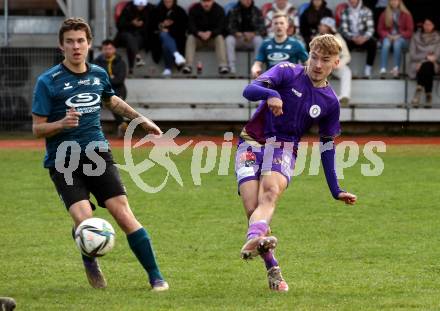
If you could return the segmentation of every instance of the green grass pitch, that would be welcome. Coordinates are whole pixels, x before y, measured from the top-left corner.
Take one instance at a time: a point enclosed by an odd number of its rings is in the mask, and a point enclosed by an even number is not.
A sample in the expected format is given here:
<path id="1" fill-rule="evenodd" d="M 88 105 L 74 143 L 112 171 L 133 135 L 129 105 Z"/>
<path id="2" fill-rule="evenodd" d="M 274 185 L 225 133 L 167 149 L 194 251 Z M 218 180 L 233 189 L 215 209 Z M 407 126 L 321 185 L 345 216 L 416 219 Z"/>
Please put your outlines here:
<path id="1" fill-rule="evenodd" d="M 78 251 L 70 235 L 71 221 L 55 192 L 46 170 L 42 168 L 43 151 L 19 150 L 0 150 L 0 296 L 13 296 L 17 301 L 19 310 L 396 310 L 440 310 L 440 211 L 439 206 L 440 168 L 440 146 L 388 146 L 387 152 L 379 155 L 384 159 L 385 169 L 380 177 L 362 177 L 360 163 L 369 163 L 362 158 L 355 166 L 344 171 L 345 179 L 340 183 L 344 188 L 357 194 L 359 199 L 357 206 L 347 206 L 331 198 L 321 170 L 319 177 L 303 175 L 295 178 L 279 202 L 272 226 L 273 232 L 279 239 L 277 255 L 291 290 L 285 294 L 269 292 L 263 263 L 260 259 L 245 263 L 238 257 L 246 231 L 245 217 L 236 189 L 232 158 L 229 176 L 218 176 L 215 171 L 202 175 L 202 186 L 193 185 L 190 172 L 191 150 L 173 158 L 179 168 L 184 184 L 182 188 L 171 178 L 164 190 L 156 194 L 147 194 L 138 189 L 126 173 L 122 173 L 132 209 L 151 234 L 161 268 L 172 289 L 165 293 L 151 293 L 148 289 L 146 275 L 129 249 L 124 235 L 118 227 L 115 249 L 100 261 L 108 282 L 107 290 L 93 290 L 87 283 Z M 161 168 L 154 168 L 142 175 L 150 184 L 160 183 L 165 174 Z M 95 215 L 115 223 L 104 209 L 99 209 Z M 115 149 L 115 159 L 122 161 L 122 149 Z M 145 158 L 146 149 L 136 152 L 137 159 Z"/>

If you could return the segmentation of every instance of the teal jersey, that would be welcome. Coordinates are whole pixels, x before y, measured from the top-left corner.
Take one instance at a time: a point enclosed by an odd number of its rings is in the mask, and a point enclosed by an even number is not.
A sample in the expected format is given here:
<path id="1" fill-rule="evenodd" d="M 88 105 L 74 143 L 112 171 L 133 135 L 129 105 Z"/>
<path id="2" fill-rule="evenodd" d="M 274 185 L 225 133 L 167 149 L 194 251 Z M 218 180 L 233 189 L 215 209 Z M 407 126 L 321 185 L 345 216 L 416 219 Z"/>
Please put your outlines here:
<path id="1" fill-rule="evenodd" d="M 55 161 L 57 149 L 60 144 L 65 141 L 74 141 L 80 145 L 83 152 L 89 143 L 95 141 L 108 147 L 108 142 L 105 138 L 101 126 L 100 117 L 101 113 L 102 99 L 109 98 L 115 94 L 111 86 L 108 75 L 105 70 L 98 66 L 87 63 L 87 71 L 79 74 L 71 71 L 61 63 L 51 68 L 38 77 L 33 95 L 32 112 L 35 115 L 47 117 L 47 122 L 54 122 L 62 119 L 66 116 L 66 111 L 73 107 L 82 114 L 79 119 L 79 126 L 71 129 L 65 129 L 53 136 L 46 138 L 46 153 L 44 161 L 44 167 L 49 168 L 55 166 Z"/>
<path id="2" fill-rule="evenodd" d="M 297 63 L 300 61 L 304 63 L 308 59 L 308 54 L 303 44 L 294 38 L 288 37 L 285 41 L 281 43 L 277 43 L 274 38 L 269 38 L 263 41 L 259 49 L 259 51 L 256 57 L 256 61 L 259 61 L 266 64 L 267 69 L 272 67 L 281 62 L 286 61 L 293 63 Z"/>

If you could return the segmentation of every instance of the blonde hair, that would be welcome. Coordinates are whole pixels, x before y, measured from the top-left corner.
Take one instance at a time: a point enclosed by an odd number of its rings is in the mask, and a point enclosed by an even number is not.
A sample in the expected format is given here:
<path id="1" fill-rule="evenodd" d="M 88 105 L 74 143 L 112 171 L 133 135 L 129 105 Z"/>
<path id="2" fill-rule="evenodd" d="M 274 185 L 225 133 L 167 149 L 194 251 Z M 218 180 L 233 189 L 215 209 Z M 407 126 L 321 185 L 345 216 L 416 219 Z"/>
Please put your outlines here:
<path id="1" fill-rule="evenodd" d="M 284 17 L 288 22 L 289 18 L 286 14 L 281 12 L 278 12 L 274 14 L 272 18 L 272 20 L 273 20 L 277 18 Z"/>
<path id="2" fill-rule="evenodd" d="M 384 13 L 385 15 L 385 24 L 387 28 L 391 28 L 393 23 L 393 18 L 392 13 L 393 15 L 393 10 L 390 4 L 390 1 L 388 1 L 388 4 L 386 8 Z M 399 5 L 398 9 L 402 12 L 409 14 L 411 14 L 407 8 L 406 7 L 402 0 L 399 0 Z"/>
<path id="3" fill-rule="evenodd" d="M 334 55 L 338 55 L 341 53 L 342 49 L 341 43 L 339 41 L 334 35 L 330 34 L 323 34 L 325 35 L 320 35 L 313 38 L 313 40 L 309 43 L 310 51 L 314 50 L 317 51 L 321 51 L 326 54 Z"/>

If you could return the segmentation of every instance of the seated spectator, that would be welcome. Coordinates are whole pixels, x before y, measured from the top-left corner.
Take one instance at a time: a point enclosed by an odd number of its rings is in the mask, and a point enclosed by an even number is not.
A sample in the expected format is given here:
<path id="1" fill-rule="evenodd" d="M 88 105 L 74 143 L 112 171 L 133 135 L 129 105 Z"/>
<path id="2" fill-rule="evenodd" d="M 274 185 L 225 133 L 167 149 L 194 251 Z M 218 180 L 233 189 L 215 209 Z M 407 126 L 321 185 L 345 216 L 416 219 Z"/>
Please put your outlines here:
<path id="1" fill-rule="evenodd" d="M 373 64 L 375 59 L 377 46 L 376 45 L 376 41 L 373 37 L 374 31 L 374 27 L 373 16 L 371 10 L 365 6 L 363 4 L 362 0 L 348 0 L 348 7 L 343 12 L 341 18 L 341 34 L 345 39 L 350 50 L 355 48 L 367 50 L 367 59 L 364 74 L 365 77 L 370 78 Z"/>
<path id="2" fill-rule="evenodd" d="M 188 30 L 189 34 L 187 39 L 185 52 L 186 64 L 183 69 L 183 73 L 188 74 L 192 72 L 192 69 L 196 48 L 201 47 L 215 46 L 216 55 L 220 74 L 225 74 L 229 73 L 226 57 L 225 44 L 223 34 L 225 27 L 225 16 L 223 8 L 213 0 L 202 0 L 192 7 L 189 12 L 189 23 Z"/>
<path id="3" fill-rule="evenodd" d="M 432 101 L 433 78 L 436 73 L 439 73 L 440 53 L 440 34 L 435 29 L 435 25 L 432 18 L 425 18 L 422 29 L 416 33 L 414 35 L 411 40 L 409 53 L 410 63 L 409 74 L 410 78 L 416 78 L 417 82 L 416 91 L 411 103 L 416 107 L 420 104 L 422 93 L 425 92 L 426 96 L 426 107 L 431 107 Z"/>
<path id="4" fill-rule="evenodd" d="M 374 25 L 378 25 L 379 18 L 380 16 L 386 8 L 388 4 L 388 0 L 363 0 L 363 4 L 372 10 L 373 16 Z M 375 36 L 377 39 L 379 35 L 377 31 L 377 27 L 376 27 Z"/>
<path id="5" fill-rule="evenodd" d="M 101 49 L 101 54 L 92 62 L 98 65 L 105 69 L 109 76 L 111 85 L 117 96 L 125 100 L 127 95 L 127 90 L 125 84 L 125 80 L 127 72 L 126 64 L 120 55 L 116 53 L 115 43 L 111 40 L 107 39 L 102 42 Z M 124 120 L 123 117 L 118 114 L 113 113 L 118 129 L 118 137 L 123 137 L 127 124 Z"/>
<path id="6" fill-rule="evenodd" d="M 151 40 L 152 40 L 152 13 L 154 6 L 146 0 L 133 0 L 125 6 L 117 22 L 118 35 L 116 39 L 119 45 L 124 46 L 127 50 L 127 54 L 129 69 L 129 74 L 133 73 L 133 69 L 136 59 L 136 66 L 142 66 L 146 64 L 139 53 L 142 48 L 143 48 L 147 51 L 152 48 Z"/>
<path id="7" fill-rule="evenodd" d="M 340 79 L 340 90 L 339 99 L 341 106 L 348 106 L 351 96 L 351 86 L 352 74 L 351 70 L 348 65 L 351 60 L 351 56 L 349 50 L 345 41 L 341 35 L 337 32 L 336 28 L 336 24 L 335 20 L 331 17 L 324 17 L 321 21 L 319 27 L 319 34 L 332 34 L 340 41 L 342 49 L 340 55 L 340 59 L 337 68 L 333 70 L 332 74 Z"/>
<path id="8" fill-rule="evenodd" d="M 305 48 L 305 43 L 304 39 L 301 35 L 299 31 L 298 32 L 296 28 L 293 24 L 289 23 L 288 31 L 287 32 L 289 37 L 290 37 L 296 40 L 302 44 Z"/>
<path id="9" fill-rule="evenodd" d="M 299 19 L 297 15 L 297 11 L 295 7 L 290 3 L 286 0 L 274 0 L 274 2 L 267 5 L 268 9 L 266 12 L 263 12 L 263 16 L 265 20 L 265 24 L 267 33 L 269 37 L 274 37 L 272 22 L 274 15 L 278 13 L 284 14 L 288 17 L 289 21 L 287 34 L 290 36 L 294 35 L 295 31 L 299 29 Z"/>
<path id="10" fill-rule="evenodd" d="M 381 54 L 381 65 L 380 73 L 382 78 L 386 74 L 389 51 L 392 45 L 394 65 L 391 71 L 391 73 L 394 78 L 398 78 L 400 73 L 399 69 L 401 62 L 402 49 L 407 49 L 413 32 L 414 26 L 411 14 L 407 9 L 401 0 L 389 0 L 389 3 L 386 9 L 379 18 L 378 31 L 381 41 L 382 39 Z"/>
<path id="11" fill-rule="evenodd" d="M 263 18 L 260 10 L 254 5 L 253 0 L 240 0 L 238 6 L 230 10 L 227 19 L 227 29 L 228 35 L 226 39 L 226 46 L 230 72 L 236 74 L 236 62 L 235 47 L 249 49 L 253 49 L 256 55 L 265 35 L 266 31 Z"/>
<path id="12" fill-rule="evenodd" d="M 177 0 L 161 0 L 154 12 L 153 16 L 157 19 L 156 23 L 162 47 L 162 53 L 164 58 L 165 68 L 162 74 L 164 76 L 171 76 L 173 64 L 177 65 L 179 67 L 185 65 L 185 59 L 182 55 L 184 52 L 186 40 L 186 32 L 188 25 L 188 17 L 184 9 L 177 5 Z"/>
<path id="13" fill-rule="evenodd" d="M 280 13 L 273 15 L 272 26 L 275 37 L 266 39 L 261 45 L 255 61 L 251 69 L 251 74 L 254 79 L 262 73 L 264 63 L 266 66 L 266 70 L 283 61 L 288 61 L 293 63 L 297 63 L 300 61 L 304 63 L 308 59 L 308 54 L 302 43 L 287 35 L 288 23 L 288 18 L 285 14 Z"/>
<path id="14" fill-rule="evenodd" d="M 325 0 L 311 0 L 309 6 L 303 13 L 300 17 L 300 32 L 305 42 L 306 48 L 310 42 L 315 35 L 318 34 L 318 27 L 322 18 L 327 17 L 332 17 L 332 12 L 328 7 L 327 9 L 327 4 Z"/>

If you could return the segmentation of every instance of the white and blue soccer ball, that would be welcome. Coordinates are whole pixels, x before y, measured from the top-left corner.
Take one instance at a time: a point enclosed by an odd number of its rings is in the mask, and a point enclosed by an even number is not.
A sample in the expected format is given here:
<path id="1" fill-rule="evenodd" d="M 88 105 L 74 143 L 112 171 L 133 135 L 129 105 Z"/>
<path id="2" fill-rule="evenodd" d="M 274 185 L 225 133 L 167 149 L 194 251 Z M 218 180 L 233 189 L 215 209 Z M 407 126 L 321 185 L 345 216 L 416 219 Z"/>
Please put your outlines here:
<path id="1" fill-rule="evenodd" d="M 76 243 L 82 254 L 91 257 L 99 257 L 103 256 L 109 252 L 114 247 L 115 241 L 115 232 L 111 224 L 107 221 L 103 219 L 99 218 L 90 218 L 83 221 L 77 228 L 75 232 L 75 239 Z"/>

